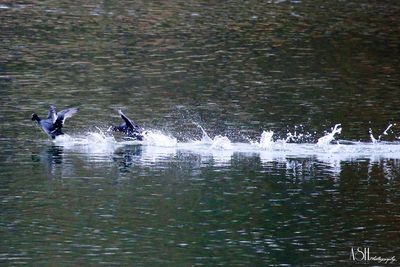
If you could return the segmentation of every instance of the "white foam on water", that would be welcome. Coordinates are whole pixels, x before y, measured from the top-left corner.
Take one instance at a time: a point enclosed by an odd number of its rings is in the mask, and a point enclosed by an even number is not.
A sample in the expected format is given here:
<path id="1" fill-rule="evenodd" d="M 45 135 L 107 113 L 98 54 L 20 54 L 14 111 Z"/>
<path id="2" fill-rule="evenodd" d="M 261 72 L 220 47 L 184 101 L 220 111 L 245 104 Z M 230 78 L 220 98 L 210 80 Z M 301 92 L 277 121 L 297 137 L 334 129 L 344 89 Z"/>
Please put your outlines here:
<path id="1" fill-rule="evenodd" d="M 212 141 L 210 149 L 223 150 L 231 150 L 233 147 L 231 142 L 228 137 L 219 135 L 216 135 Z"/>
<path id="2" fill-rule="evenodd" d="M 177 145 L 177 139 L 168 135 L 161 133 L 163 132 L 157 131 L 145 131 L 143 134 L 143 144 L 148 145 L 163 147 L 173 147 Z"/>
<path id="3" fill-rule="evenodd" d="M 118 143 L 113 136 L 107 135 L 101 131 L 97 132 L 89 132 L 84 135 L 71 136 L 66 134 L 59 136 L 53 141 L 55 145 L 60 146 L 68 150 L 73 150 L 90 154 L 104 155 L 108 155 L 113 153 L 116 149 L 122 146 L 122 144 Z"/>
<path id="4" fill-rule="evenodd" d="M 67 149 L 90 155 L 113 155 L 116 150 L 122 147 L 132 145 L 141 145 L 141 150 L 138 161 L 153 163 L 162 160 L 169 160 L 177 155 L 181 151 L 199 155 L 201 158 L 208 159 L 212 158 L 216 165 L 225 165 L 230 164 L 232 157 L 236 152 L 245 155 L 259 155 L 261 162 L 267 164 L 272 161 L 283 162 L 288 162 L 288 159 L 299 158 L 312 158 L 328 164 L 337 169 L 341 161 L 363 159 L 368 159 L 375 162 L 382 158 L 400 159 L 400 142 L 383 142 L 374 138 L 370 131 L 372 142 L 349 142 L 344 143 L 334 142 L 342 130 L 341 125 L 337 124 L 315 143 L 295 143 L 291 141 L 299 141 L 292 136 L 301 136 L 297 134 L 288 134 L 286 138 L 274 140 L 274 131 L 263 131 L 258 141 L 242 142 L 232 142 L 227 136 L 217 135 L 212 139 L 202 127 L 198 125 L 202 132 L 201 140 L 194 140 L 187 142 L 178 142 L 176 138 L 160 131 L 144 131 L 144 141 L 131 141 L 127 140 L 117 141 L 112 135 L 99 131 L 76 136 L 64 135 L 55 138 L 54 143 Z M 390 126 L 384 132 L 390 130 Z"/>
<path id="5" fill-rule="evenodd" d="M 262 149 L 269 149 L 273 146 L 274 142 L 272 138 L 274 133 L 272 132 L 274 131 L 263 131 L 263 133 L 261 135 L 260 141 L 258 142 L 252 142 L 253 145 Z"/>

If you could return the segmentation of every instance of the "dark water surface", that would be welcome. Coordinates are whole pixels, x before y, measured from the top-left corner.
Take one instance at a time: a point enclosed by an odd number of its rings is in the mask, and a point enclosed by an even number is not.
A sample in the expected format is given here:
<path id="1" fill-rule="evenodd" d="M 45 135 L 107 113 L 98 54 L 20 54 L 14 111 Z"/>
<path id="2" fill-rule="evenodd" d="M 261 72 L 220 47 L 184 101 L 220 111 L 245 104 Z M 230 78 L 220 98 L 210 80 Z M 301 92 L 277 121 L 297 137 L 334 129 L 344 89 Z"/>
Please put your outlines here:
<path id="1" fill-rule="evenodd" d="M 393 1 L 19 1 L 1 1 L 0 9 L 0 265 L 66 266 L 109 265 L 128 266 L 207 266 L 326 265 L 351 264 L 350 251 L 352 246 L 370 249 L 371 256 L 394 257 L 400 262 L 400 144 L 400 2 Z M 122 109 L 146 128 L 176 137 L 179 144 L 166 147 L 162 136 L 147 145 L 121 143 L 120 136 L 103 138 L 99 132 L 119 122 L 117 109 Z M 76 116 L 67 121 L 65 131 L 72 136 L 71 142 L 84 141 L 86 146 L 52 142 L 29 120 L 33 111 L 45 117 L 49 103 L 61 108 L 76 106 L 81 109 Z M 210 147 L 188 145 L 189 140 L 200 139 L 203 134 L 193 122 L 203 125 L 212 139 L 217 135 L 227 136 L 235 146 L 231 149 L 214 144 Z M 345 145 L 316 146 L 317 139 L 338 122 L 344 127 L 339 139 L 364 142 Z M 263 130 L 274 131 L 275 148 L 265 147 L 250 149 L 249 140 L 258 141 Z M 310 146 L 280 147 L 277 139 L 285 138 L 288 132 L 306 134 L 296 141 Z M 375 138 L 389 142 L 370 146 L 370 128 Z M 383 135 L 384 130 L 392 123 L 392 127 Z"/>

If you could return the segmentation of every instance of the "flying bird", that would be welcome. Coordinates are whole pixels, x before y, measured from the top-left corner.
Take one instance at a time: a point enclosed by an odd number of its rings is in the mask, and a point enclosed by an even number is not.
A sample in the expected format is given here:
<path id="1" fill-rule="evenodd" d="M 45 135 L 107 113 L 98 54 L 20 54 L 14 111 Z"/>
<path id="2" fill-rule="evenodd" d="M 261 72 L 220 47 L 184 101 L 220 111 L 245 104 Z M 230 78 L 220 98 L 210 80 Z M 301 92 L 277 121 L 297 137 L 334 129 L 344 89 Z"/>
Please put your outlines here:
<path id="1" fill-rule="evenodd" d="M 72 117 L 79 110 L 76 108 L 70 108 L 57 112 L 55 106 L 51 105 L 49 109 L 48 115 L 47 119 L 43 119 L 41 118 L 35 113 L 32 114 L 32 121 L 36 121 L 46 134 L 53 139 L 60 135 L 63 135 L 62 129 L 64 125 L 66 119 Z"/>

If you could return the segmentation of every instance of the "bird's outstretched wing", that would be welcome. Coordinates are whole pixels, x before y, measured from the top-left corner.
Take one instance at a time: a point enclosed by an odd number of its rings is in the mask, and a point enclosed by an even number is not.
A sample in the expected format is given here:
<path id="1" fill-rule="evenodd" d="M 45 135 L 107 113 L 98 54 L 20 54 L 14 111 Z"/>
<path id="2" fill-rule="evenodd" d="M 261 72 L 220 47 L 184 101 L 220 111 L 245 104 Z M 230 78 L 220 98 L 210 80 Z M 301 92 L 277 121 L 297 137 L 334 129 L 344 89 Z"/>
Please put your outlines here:
<path id="1" fill-rule="evenodd" d="M 50 105 L 48 115 L 48 119 L 52 121 L 53 125 L 55 123 L 57 119 L 57 115 L 56 108 L 54 105 Z"/>
<path id="2" fill-rule="evenodd" d="M 77 113 L 78 109 L 76 108 L 70 108 L 61 111 L 56 114 L 57 118 L 54 124 L 56 125 L 54 126 L 59 126 L 59 125 L 63 126 L 66 119 L 71 117 L 75 114 Z"/>
<path id="3" fill-rule="evenodd" d="M 135 123 L 135 122 L 131 120 L 124 114 L 123 113 L 120 109 L 118 112 L 126 124 L 126 126 L 132 130 L 136 130 L 141 131 L 141 127 Z"/>

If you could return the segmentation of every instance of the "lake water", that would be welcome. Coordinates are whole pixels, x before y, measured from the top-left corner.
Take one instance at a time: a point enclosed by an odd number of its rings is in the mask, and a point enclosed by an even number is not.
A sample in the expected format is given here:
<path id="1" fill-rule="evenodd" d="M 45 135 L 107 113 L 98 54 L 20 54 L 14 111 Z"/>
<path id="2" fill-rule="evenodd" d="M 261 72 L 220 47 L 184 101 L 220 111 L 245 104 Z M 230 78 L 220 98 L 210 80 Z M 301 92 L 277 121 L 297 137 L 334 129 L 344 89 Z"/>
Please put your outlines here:
<path id="1" fill-rule="evenodd" d="M 400 259 L 400 29 L 399 24 L 400 2 L 385 1 L 89 1 L 50 1 L 3 2 L 0 7 L 0 265 L 69 266 L 202 266 L 333 265 L 354 264 L 350 249 L 369 248 L 371 256 Z M 60 108 L 79 107 L 79 113 L 65 122 L 65 135 L 52 141 L 29 119 L 34 111 L 45 118 L 50 103 Z M 120 124 L 119 108 L 145 128 L 147 133 L 143 142 L 125 140 L 121 135 L 108 132 L 109 125 Z M 361 260 L 362 254 L 356 252 L 356 261 L 372 264 L 384 263 Z"/>

